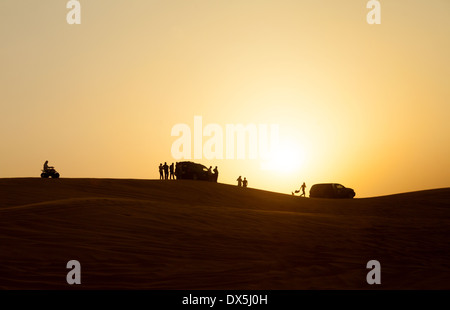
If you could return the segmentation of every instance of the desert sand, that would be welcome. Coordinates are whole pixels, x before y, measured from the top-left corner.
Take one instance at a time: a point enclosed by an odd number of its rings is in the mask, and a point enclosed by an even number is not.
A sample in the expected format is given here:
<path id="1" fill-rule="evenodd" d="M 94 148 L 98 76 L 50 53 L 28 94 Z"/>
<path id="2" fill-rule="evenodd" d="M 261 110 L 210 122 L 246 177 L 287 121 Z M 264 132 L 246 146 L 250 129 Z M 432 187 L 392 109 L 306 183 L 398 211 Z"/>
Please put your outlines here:
<path id="1" fill-rule="evenodd" d="M 450 289 L 450 188 L 430 190 L 370 198 L 337 200 L 304 198 L 254 189 L 199 181 L 173 181 L 118 179 L 69 179 L 10 178 L 0 180 L 0 290 L 73 289 L 66 281 L 68 260 L 78 260 L 81 265 L 81 289 L 172 290 L 372 290 L 425 290 Z M 381 285 L 369 285 L 365 278 L 370 270 L 365 267 L 369 260 L 378 260 L 381 265 Z"/>

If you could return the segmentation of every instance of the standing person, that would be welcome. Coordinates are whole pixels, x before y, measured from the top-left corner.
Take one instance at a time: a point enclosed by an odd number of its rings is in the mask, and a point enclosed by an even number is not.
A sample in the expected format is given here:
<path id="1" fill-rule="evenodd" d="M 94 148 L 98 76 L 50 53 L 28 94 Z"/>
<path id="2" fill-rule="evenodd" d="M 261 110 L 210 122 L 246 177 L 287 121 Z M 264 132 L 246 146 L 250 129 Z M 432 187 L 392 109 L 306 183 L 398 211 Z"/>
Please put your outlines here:
<path id="1" fill-rule="evenodd" d="M 248 183 L 247 179 L 246 178 L 245 176 L 243 182 L 243 187 L 246 188 Z"/>
<path id="2" fill-rule="evenodd" d="M 208 181 L 213 181 L 214 179 L 214 177 L 212 171 L 212 166 L 210 166 L 207 171 L 207 175 Z"/>
<path id="3" fill-rule="evenodd" d="M 170 179 L 175 179 L 174 172 L 174 164 L 173 162 L 170 166 Z"/>
<path id="4" fill-rule="evenodd" d="M 240 175 L 236 181 L 238 181 L 238 187 L 241 187 L 242 185 L 242 180 Z"/>
<path id="5" fill-rule="evenodd" d="M 161 162 L 159 166 L 160 179 L 161 181 L 164 177 L 163 176 L 163 166 Z"/>
<path id="6" fill-rule="evenodd" d="M 175 165 L 175 176 L 177 180 L 179 177 L 180 170 L 179 165 L 179 164 L 178 161 Z"/>
<path id="7" fill-rule="evenodd" d="M 166 180 L 168 179 L 169 171 L 169 167 L 165 161 L 164 167 L 163 165 L 164 173 L 164 179 Z"/>
<path id="8" fill-rule="evenodd" d="M 214 179 L 216 183 L 218 180 L 218 167 L 216 166 L 213 171 L 214 171 Z"/>

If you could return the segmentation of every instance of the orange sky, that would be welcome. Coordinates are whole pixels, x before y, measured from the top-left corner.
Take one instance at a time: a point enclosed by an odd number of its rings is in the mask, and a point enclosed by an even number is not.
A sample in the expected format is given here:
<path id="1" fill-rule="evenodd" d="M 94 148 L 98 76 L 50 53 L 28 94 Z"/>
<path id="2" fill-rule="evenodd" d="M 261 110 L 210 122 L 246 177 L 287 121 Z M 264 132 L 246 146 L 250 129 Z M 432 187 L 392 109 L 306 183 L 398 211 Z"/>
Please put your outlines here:
<path id="1" fill-rule="evenodd" d="M 159 162 L 174 162 L 170 148 L 177 138 L 171 136 L 172 126 L 183 123 L 194 129 L 194 116 L 202 116 L 203 125 L 216 124 L 225 130 L 226 124 L 279 124 L 282 148 L 272 162 L 272 170 L 262 170 L 260 160 L 216 159 L 194 160 L 209 166 L 219 166 L 219 182 L 234 184 L 239 175 L 246 176 L 250 187 L 289 193 L 306 181 L 307 187 L 320 182 L 337 182 L 355 189 L 358 197 L 363 197 L 450 186 L 449 158 L 450 72 L 450 2 L 441 0 L 419 1 L 381 1 L 381 25 L 368 25 L 366 1 L 233 0 L 111 1 L 81 1 L 81 25 L 67 25 L 65 1 L 30 1 L 2 0 L 0 4 L 0 138 L 1 144 L 0 177 L 38 177 L 43 163 L 46 159 L 60 171 L 62 177 L 157 178 Z"/>

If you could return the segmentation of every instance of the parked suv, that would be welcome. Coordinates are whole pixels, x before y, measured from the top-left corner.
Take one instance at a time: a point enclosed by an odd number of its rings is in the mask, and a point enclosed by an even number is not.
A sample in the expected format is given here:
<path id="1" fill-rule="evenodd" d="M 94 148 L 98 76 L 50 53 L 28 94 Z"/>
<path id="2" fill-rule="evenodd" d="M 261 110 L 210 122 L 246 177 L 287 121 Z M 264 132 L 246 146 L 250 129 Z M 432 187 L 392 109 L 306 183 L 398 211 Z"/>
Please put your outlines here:
<path id="1" fill-rule="evenodd" d="M 175 174 L 178 179 L 184 179 L 201 180 L 212 181 L 213 179 L 212 175 L 204 165 L 192 162 L 187 161 L 183 162 L 176 162 Z"/>
<path id="2" fill-rule="evenodd" d="M 343 185 L 336 183 L 325 183 L 323 184 L 316 184 L 311 187 L 310 192 L 310 197 L 313 198 L 352 198 L 355 196 L 355 192 L 353 189 L 344 187 Z"/>

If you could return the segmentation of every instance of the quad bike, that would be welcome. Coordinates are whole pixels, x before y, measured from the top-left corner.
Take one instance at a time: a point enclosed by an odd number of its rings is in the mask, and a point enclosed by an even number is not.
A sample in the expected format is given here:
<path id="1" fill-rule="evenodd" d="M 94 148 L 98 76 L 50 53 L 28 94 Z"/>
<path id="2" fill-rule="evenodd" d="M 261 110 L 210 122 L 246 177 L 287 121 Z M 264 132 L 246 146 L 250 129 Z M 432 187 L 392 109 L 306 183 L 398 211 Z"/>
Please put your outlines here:
<path id="1" fill-rule="evenodd" d="M 52 167 L 49 167 L 49 168 L 45 170 L 43 169 L 41 174 L 41 178 L 50 178 L 48 177 L 55 178 L 59 178 L 60 174 Z"/>

